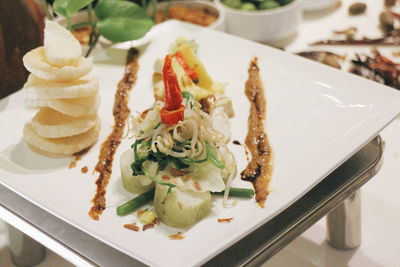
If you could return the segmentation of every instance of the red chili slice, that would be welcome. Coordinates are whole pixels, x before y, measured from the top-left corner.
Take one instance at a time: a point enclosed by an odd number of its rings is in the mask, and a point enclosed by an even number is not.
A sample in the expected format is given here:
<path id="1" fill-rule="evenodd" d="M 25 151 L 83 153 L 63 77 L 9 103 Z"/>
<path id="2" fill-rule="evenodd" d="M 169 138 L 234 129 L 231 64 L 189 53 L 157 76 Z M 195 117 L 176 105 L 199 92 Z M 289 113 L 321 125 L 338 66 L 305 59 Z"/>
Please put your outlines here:
<path id="1" fill-rule="evenodd" d="M 167 110 L 165 107 L 161 109 L 160 114 L 161 118 L 161 122 L 167 125 L 171 125 L 175 124 L 184 119 L 184 112 L 185 108 L 182 104 L 180 107 L 180 108 L 173 110 Z"/>
<path id="2" fill-rule="evenodd" d="M 164 103 L 164 108 L 169 111 L 172 111 L 180 108 L 183 99 L 180 87 L 179 86 L 177 75 L 175 73 L 172 66 L 172 56 L 168 54 L 165 58 L 165 61 L 163 69 L 163 81 L 165 86 Z"/>

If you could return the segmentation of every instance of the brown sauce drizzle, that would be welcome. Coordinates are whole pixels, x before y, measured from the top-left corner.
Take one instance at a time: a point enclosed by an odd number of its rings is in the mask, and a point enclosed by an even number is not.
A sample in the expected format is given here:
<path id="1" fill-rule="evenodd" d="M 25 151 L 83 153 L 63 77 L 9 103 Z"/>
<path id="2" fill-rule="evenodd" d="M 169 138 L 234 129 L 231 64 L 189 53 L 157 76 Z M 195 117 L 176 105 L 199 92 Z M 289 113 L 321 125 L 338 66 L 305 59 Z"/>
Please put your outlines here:
<path id="1" fill-rule="evenodd" d="M 88 172 L 88 168 L 89 167 L 85 166 L 81 168 L 81 172 L 83 173 L 87 173 Z"/>
<path id="2" fill-rule="evenodd" d="M 264 122 L 266 115 L 266 102 L 262 82 L 259 73 L 259 68 L 257 64 L 257 58 L 253 58 L 250 64 L 249 71 L 249 76 L 245 86 L 245 93 L 250 102 L 250 112 L 248 122 L 248 132 L 246 138 L 245 143 L 250 151 L 252 156 L 251 160 L 245 169 L 241 173 L 241 179 L 252 182 L 256 193 L 256 200 L 262 208 L 269 194 L 268 187 L 272 172 L 272 152 L 269 144 L 267 135 L 264 131 Z"/>
<path id="3" fill-rule="evenodd" d="M 91 147 L 87 147 L 89 148 L 86 148 L 80 151 L 73 154 L 74 158 L 73 159 L 70 163 L 68 167 L 71 169 L 76 167 L 78 161 L 89 151 Z"/>
<path id="4" fill-rule="evenodd" d="M 74 157 L 73 161 L 71 161 L 68 167 L 70 169 L 71 169 L 76 167 L 77 162 Z"/>
<path id="5" fill-rule="evenodd" d="M 96 194 L 92 200 L 93 205 L 88 214 L 95 220 L 99 220 L 99 216 L 106 207 L 106 201 L 105 197 L 107 184 L 108 184 L 112 171 L 112 164 L 114 155 L 121 141 L 124 131 L 126 120 L 130 114 L 130 110 L 128 106 L 129 93 L 136 81 L 138 68 L 138 58 L 139 52 L 137 49 L 131 48 L 128 52 L 124 76 L 118 84 L 118 88 L 115 94 L 114 107 L 113 106 L 114 125 L 113 130 L 101 147 L 98 162 L 94 170 L 100 173 L 100 174 L 96 182 L 97 187 Z"/>

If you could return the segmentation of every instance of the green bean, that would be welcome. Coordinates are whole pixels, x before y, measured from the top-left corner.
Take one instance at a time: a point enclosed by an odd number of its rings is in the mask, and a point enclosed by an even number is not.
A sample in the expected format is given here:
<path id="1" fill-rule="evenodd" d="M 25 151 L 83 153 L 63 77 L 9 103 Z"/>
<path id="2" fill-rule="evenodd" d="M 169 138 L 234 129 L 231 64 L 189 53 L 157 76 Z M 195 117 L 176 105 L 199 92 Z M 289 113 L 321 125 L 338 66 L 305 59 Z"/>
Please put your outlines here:
<path id="1" fill-rule="evenodd" d="M 154 199 L 154 197 L 155 189 L 153 189 L 136 197 L 117 207 L 116 211 L 119 216 L 123 216 L 133 212 L 142 206 Z M 252 198 L 254 195 L 254 190 L 252 189 L 240 188 L 231 187 L 229 192 L 229 196 L 234 197 Z M 212 192 L 213 195 L 223 195 L 225 191 L 220 191 L 222 192 Z"/>
<path id="2" fill-rule="evenodd" d="M 117 207 L 116 211 L 119 216 L 123 216 L 133 212 L 142 206 L 154 199 L 154 195 L 155 189 L 153 189 L 149 191 L 140 195 L 129 201 Z"/>

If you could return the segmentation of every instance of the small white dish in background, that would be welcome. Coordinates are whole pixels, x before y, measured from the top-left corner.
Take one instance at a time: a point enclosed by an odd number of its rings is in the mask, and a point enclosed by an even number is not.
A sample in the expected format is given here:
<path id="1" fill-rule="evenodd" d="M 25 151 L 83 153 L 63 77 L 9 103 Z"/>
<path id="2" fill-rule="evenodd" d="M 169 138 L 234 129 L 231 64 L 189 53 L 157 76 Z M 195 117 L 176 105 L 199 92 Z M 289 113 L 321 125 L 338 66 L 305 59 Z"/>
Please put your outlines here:
<path id="1" fill-rule="evenodd" d="M 232 8 L 223 4 L 221 0 L 215 0 L 216 5 L 225 11 L 226 15 L 225 27 L 227 32 L 244 38 L 259 42 L 268 43 L 274 43 L 290 36 L 296 33 L 302 17 L 302 10 L 301 5 L 303 0 L 295 0 L 289 4 L 276 8 L 268 10 L 246 11 Z"/>
<path id="2" fill-rule="evenodd" d="M 100 35 L 99 41 L 96 46 L 92 52 L 92 54 L 107 48 L 113 45 L 115 48 L 122 49 L 128 49 L 131 47 L 139 47 L 144 45 L 150 42 L 152 38 L 151 29 L 146 35 L 139 39 L 135 40 L 117 43 L 113 43 L 109 40 L 101 36 Z M 86 10 L 83 10 L 78 12 L 72 17 L 71 22 L 73 24 L 83 23 L 88 21 L 88 14 Z M 55 17 L 54 21 L 67 28 L 67 21 L 65 17 Z M 84 56 L 88 48 L 88 44 L 82 44 L 81 42 Z"/>
<path id="3" fill-rule="evenodd" d="M 85 10 L 81 10 L 74 15 L 71 20 L 72 25 L 73 24 L 77 24 L 81 23 L 88 22 L 88 12 Z M 104 37 L 100 36 L 99 41 L 92 52 L 92 54 L 97 52 L 110 46 L 112 43 Z M 89 37 L 90 31 L 87 35 L 87 38 L 85 43 L 81 42 L 84 38 L 76 38 L 80 41 L 83 51 L 84 56 L 89 48 L 89 47 L 87 43 L 89 41 Z M 67 27 L 67 19 L 64 17 L 58 16 L 54 18 L 54 21 L 61 25 L 65 27 Z"/>
<path id="4" fill-rule="evenodd" d="M 225 30 L 225 17 L 226 17 L 224 9 L 219 7 L 211 1 L 207 1 L 197 0 L 193 1 L 189 0 L 183 0 L 179 1 L 174 1 L 171 6 L 178 5 L 183 6 L 189 8 L 197 8 L 205 10 L 211 14 L 215 15 L 217 18 L 214 22 L 206 27 L 208 28 L 218 30 L 224 32 Z M 153 36 L 152 28 L 145 36 L 137 40 L 135 40 L 119 43 L 113 45 L 114 48 L 123 49 L 128 49 L 131 47 L 139 47 L 144 45 L 148 43 L 152 40 Z M 156 11 L 157 12 L 165 10 L 168 6 L 169 2 L 165 1 L 166 2 L 161 2 L 157 4 Z"/>
<path id="5" fill-rule="evenodd" d="M 217 17 L 216 21 L 215 21 L 208 26 L 206 27 L 213 29 L 221 31 L 225 31 L 225 10 L 212 2 L 213 1 L 209 1 L 195 0 L 196 1 L 188 0 L 184 0 L 180 1 L 173 1 L 172 6 L 183 6 L 189 8 L 195 8 L 206 10 L 211 14 L 216 16 Z M 157 12 L 164 10 L 168 7 L 169 2 L 167 1 L 165 2 L 161 2 L 157 4 Z"/>
<path id="6" fill-rule="evenodd" d="M 337 0 L 304 0 L 302 7 L 304 11 L 309 12 L 321 10 L 325 9 L 330 8 L 339 3 L 341 1 Z"/>

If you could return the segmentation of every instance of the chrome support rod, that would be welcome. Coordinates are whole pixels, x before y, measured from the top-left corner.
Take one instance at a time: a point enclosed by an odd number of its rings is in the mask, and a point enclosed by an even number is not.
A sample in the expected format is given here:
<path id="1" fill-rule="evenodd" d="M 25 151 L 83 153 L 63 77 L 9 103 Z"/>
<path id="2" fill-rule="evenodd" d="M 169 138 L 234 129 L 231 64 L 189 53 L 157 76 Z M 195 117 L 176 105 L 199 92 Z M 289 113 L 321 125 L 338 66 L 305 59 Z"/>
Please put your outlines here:
<path id="1" fill-rule="evenodd" d="M 38 264 L 44 260 L 45 256 L 45 250 L 44 246 L 39 243 L 22 232 L 12 226 L 8 224 L 9 240 L 9 244 L 11 253 L 11 257 L 12 261 L 16 266 L 21 267 L 25 267 L 34 266 Z"/>
<path id="2" fill-rule="evenodd" d="M 338 206 L 330 212 L 327 216 L 327 241 L 329 245 L 337 249 L 344 250 L 353 249 L 358 247 L 361 243 L 361 194 L 360 190 L 358 190 L 345 200 Z"/>

